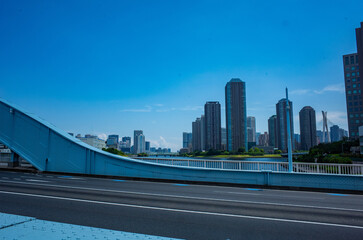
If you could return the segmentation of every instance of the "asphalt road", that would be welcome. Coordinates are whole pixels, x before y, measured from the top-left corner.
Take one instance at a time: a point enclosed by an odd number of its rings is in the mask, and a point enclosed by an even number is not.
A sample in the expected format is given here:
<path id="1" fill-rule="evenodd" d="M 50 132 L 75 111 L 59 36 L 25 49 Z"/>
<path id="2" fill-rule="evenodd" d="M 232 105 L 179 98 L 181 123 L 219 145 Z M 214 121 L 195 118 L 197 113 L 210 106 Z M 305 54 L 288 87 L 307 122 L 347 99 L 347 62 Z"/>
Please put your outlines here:
<path id="1" fill-rule="evenodd" d="M 259 189 L 198 185 L 107 179 L 73 176 L 67 176 L 48 174 L 38 174 L 0 171 L 0 212 L 33 217 L 45 220 L 145 234 L 185 239 L 325 239 L 363 239 L 363 195 L 336 194 L 315 192 Z"/>

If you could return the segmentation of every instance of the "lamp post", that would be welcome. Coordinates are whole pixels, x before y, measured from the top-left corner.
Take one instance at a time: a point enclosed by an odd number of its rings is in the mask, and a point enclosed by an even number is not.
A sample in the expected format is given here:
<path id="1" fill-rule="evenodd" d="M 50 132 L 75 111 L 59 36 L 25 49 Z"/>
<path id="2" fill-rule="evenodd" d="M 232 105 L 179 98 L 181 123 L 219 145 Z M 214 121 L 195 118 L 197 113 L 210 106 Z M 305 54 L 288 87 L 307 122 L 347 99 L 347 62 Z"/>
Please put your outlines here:
<path id="1" fill-rule="evenodd" d="M 292 154 L 292 144 L 290 128 L 290 107 L 288 97 L 288 90 L 286 87 L 286 115 L 287 129 L 288 147 L 288 158 L 289 168 L 289 172 L 293 172 Z"/>

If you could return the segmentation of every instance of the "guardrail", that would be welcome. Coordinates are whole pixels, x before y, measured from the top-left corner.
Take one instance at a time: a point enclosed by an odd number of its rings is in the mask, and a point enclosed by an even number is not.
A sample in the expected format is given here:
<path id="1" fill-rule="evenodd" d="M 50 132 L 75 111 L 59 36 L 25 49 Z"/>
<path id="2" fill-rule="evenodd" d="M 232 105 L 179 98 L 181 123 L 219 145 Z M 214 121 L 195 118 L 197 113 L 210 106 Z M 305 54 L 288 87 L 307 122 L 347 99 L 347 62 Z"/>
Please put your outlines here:
<path id="1" fill-rule="evenodd" d="M 139 157 L 135 157 L 135 159 L 141 160 L 154 163 L 177 166 L 192 167 L 212 169 L 238 170 L 243 171 L 263 171 L 284 172 L 288 172 L 288 162 L 269 162 L 247 161 L 223 160 L 182 159 L 147 158 Z M 334 164 L 312 163 L 293 163 L 293 171 L 300 173 L 320 173 L 327 174 L 350 175 L 363 175 L 363 165 L 357 164 Z"/>

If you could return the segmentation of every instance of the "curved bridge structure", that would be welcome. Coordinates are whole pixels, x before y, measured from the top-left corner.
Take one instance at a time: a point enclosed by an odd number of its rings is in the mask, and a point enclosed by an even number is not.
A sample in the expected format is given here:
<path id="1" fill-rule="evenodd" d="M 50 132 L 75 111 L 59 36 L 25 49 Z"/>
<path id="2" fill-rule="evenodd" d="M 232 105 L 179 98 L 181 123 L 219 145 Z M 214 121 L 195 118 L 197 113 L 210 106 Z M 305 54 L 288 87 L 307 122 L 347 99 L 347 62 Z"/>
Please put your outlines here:
<path id="1" fill-rule="evenodd" d="M 71 173 L 103 175 L 109 175 L 127 177 L 174 180 L 244 184 L 297 187 L 356 190 L 363 191 L 363 176 L 313 174 L 261 171 L 243 171 L 220 169 L 209 169 L 193 167 L 171 166 L 143 161 L 115 155 L 97 149 L 86 144 L 31 113 L 28 113 L 22 109 L 4 100 L 0 99 L 0 141 L 39 170 L 41 171 Z"/>

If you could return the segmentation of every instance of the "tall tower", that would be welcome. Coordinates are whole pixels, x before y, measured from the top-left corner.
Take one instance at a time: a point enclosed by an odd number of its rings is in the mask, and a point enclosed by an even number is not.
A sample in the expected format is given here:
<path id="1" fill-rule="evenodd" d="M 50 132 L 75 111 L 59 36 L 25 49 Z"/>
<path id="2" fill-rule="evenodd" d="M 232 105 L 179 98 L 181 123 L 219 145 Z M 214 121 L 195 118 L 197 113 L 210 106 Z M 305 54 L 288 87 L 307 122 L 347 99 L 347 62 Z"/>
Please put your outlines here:
<path id="1" fill-rule="evenodd" d="M 248 116 L 247 119 L 247 132 L 248 138 L 247 136 L 248 142 L 252 142 L 256 143 L 257 142 L 256 135 L 256 124 L 255 117 L 251 116 Z"/>
<path id="2" fill-rule="evenodd" d="M 197 118 L 196 121 L 192 122 L 192 150 L 195 151 L 202 151 L 201 140 L 201 118 Z"/>
<path id="3" fill-rule="evenodd" d="M 346 102 L 348 122 L 349 137 L 353 139 L 358 139 L 359 135 L 358 127 L 363 124 L 363 109 L 362 100 L 363 84 L 360 83 L 359 68 L 359 62 L 363 63 L 363 22 L 361 22 L 361 27 L 355 29 L 356 35 L 357 53 L 348 54 L 343 56 L 344 74 L 345 84 Z"/>
<path id="4" fill-rule="evenodd" d="M 323 143 L 329 142 L 328 143 L 332 142 L 330 137 L 328 125 L 327 112 L 322 111 L 323 119 Z M 327 135 L 327 140 L 326 138 Z"/>
<path id="5" fill-rule="evenodd" d="M 277 139 L 278 147 L 281 151 L 286 152 L 287 152 L 288 148 L 288 142 L 287 121 L 287 109 L 286 98 L 284 98 L 279 101 L 276 105 L 276 112 L 277 120 L 276 118 L 277 124 Z M 290 136 L 292 143 L 292 149 L 295 149 L 293 135 L 294 137 L 294 134 L 293 117 L 290 117 L 290 131 L 291 135 Z M 293 116 L 293 106 L 291 101 L 289 101 L 290 112 L 290 116 Z"/>
<path id="6" fill-rule="evenodd" d="M 269 146 L 276 148 L 278 147 L 277 136 L 277 117 L 275 114 L 268 119 L 268 124 L 269 142 Z"/>
<path id="7" fill-rule="evenodd" d="M 246 117 L 247 119 L 246 110 L 246 86 L 244 82 L 237 78 L 233 78 L 225 85 L 226 119 L 227 141 L 227 150 L 231 152 L 234 151 L 238 151 L 238 149 L 242 147 L 247 149 L 247 124 Z"/>
<path id="8" fill-rule="evenodd" d="M 141 143 L 139 142 L 140 140 L 139 135 L 143 135 L 143 131 L 141 130 L 134 130 L 134 144 L 133 148 L 134 154 L 141 153 L 140 150 L 142 149 L 139 149 Z"/>
<path id="9" fill-rule="evenodd" d="M 205 134 L 205 150 L 215 149 L 216 150 L 220 150 L 221 148 L 221 107 L 219 102 L 207 102 L 205 105 L 205 120 L 204 124 Z"/>
<path id="10" fill-rule="evenodd" d="M 304 106 L 299 113 L 300 130 L 301 144 L 301 150 L 308 150 L 312 147 L 316 145 L 317 145 L 316 126 L 316 116 L 315 111 L 312 107 L 308 106 Z"/>

